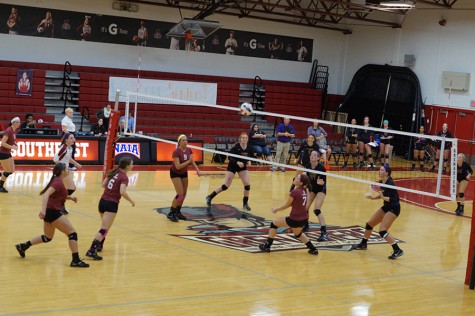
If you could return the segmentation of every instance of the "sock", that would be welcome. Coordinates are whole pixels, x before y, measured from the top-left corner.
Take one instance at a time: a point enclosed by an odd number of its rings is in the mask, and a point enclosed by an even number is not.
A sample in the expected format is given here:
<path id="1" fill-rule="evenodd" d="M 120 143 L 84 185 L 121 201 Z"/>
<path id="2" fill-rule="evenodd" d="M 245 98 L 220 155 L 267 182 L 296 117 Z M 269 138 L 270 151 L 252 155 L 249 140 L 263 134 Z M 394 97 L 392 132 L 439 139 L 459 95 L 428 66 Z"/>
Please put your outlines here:
<path id="1" fill-rule="evenodd" d="M 32 246 L 31 242 L 29 241 L 26 242 L 21 244 L 20 245 L 22 250 L 25 251 Z"/>
<path id="2" fill-rule="evenodd" d="M 322 226 L 321 227 L 320 229 L 322 233 L 325 233 L 326 231 L 326 225 Z"/>
<path id="3" fill-rule="evenodd" d="M 309 241 L 304 245 L 306 245 L 308 249 L 313 250 L 315 250 L 316 249 L 314 245 L 313 245 L 311 241 Z"/>
<path id="4" fill-rule="evenodd" d="M 95 239 L 94 239 L 89 250 L 91 252 L 95 252 L 97 249 L 97 247 L 100 243 L 100 241 Z"/>
<path id="5" fill-rule="evenodd" d="M 177 208 L 173 207 L 170 208 L 170 213 L 172 214 L 176 214 L 178 212 Z"/>
<path id="6" fill-rule="evenodd" d="M 368 240 L 369 239 L 363 238 L 362 239 L 361 244 L 362 244 L 366 245 Z"/>
<path id="7" fill-rule="evenodd" d="M 100 245 L 103 246 L 106 238 L 103 238 L 101 242 L 100 240 Z"/>
<path id="8" fill-rule="evenodd" d="M 178 214 L 181 210 L 181 208 L 182 206 L 181 205 L 176 207 Z"/>
<path id="9" fill-rule="evenodd" d="M 266 243 L 266 245 L 267 243 L 269 247 L 272 246 L 274 239 L 273 239 L 269 237 L 268 236 Z"/>
<path id="10" fill-rule="evenodd" d="M 394 251 L 400 250 L 399 246 L 398 245 L 396 241 L 395 243 L 391 245 Z"/>
<path id="11" fill-rule="evenodd" d="M 244 196 L 243 199 L 243 205 L 249 204 L 248 203 L 249 197 Z"/>
<path id="12" fill-rule="evenodd" d="M 460 207 L 461 203 L 459 202 L 457 202 L 457 206 Z"/>
<path id="13" fill-rule="evenodd" d="M 0 180 L 0 188 L 3 188 L 4 186 L 5 181 L 4 180 Z"/>
<path id="14" fill-rule="evenodd" d="M 79 262 L 80 260 L 78 252 L 74 253 L 72 253 L 72 261 L 75 262 Z"/>
<path id="15" fill-rule="evenodd" d="M 412 168 L 414 169 L 415 168 L 415 164 L 412 164 Z"/>
<path id="16" fill-rule="evenodd" d="M 212 200 L 217 194 L 214 190 L 209 196 Z"/>

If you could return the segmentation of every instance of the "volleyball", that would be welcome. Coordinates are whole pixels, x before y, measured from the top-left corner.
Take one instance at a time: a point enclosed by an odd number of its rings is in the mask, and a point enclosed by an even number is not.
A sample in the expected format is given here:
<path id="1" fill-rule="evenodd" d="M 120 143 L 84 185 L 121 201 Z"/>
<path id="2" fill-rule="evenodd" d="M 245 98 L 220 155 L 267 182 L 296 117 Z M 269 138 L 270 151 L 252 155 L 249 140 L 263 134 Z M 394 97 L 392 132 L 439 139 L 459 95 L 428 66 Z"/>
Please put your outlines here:
<path id="1" fill-rule="evenodd" d="M 240 109 L 241 115 L 246 116 L 251 115 L 253 110 L 252 105 L 250 103 L 246 102 L 241 104 Z"/>

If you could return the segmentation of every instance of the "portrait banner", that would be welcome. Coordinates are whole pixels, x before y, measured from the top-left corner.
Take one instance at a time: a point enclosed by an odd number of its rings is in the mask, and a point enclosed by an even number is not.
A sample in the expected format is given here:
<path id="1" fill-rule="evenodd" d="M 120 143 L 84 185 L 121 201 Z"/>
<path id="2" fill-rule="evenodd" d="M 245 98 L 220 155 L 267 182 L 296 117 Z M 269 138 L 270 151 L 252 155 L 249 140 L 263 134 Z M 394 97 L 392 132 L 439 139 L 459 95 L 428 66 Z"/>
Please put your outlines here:
<path id="1" fill-rule="evenodd" d="M 32 94 L 33 80 L 33 70 L 31 69 L 17 69 L 16 86 L 16 94 L 22 96 L 31 96 Z"/>

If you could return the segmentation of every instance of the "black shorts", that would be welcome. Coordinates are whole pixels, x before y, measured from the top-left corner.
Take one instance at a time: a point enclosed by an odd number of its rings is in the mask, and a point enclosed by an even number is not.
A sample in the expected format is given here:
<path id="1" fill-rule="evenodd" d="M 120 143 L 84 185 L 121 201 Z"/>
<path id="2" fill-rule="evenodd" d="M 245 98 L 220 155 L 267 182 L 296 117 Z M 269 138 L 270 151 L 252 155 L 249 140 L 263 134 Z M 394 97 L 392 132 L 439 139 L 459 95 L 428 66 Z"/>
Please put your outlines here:
<path id="1" fill-rule="evenodd" d="M 101 198 L 99 202 L 98 209 L 100 213 L 110 212 L 115 213 L 119 212 L 118 211 L 118 203 L 111 201 L 106 200 L 102 198 Z"/>
<path id="2" fill-rule="evenodd" d="M 357 144 L 357 139 L 355 138 L 349 138 L 347 143 L 352 144 Z"/>
<path id="3" fill-rule="evenodd" d="M 242 171 L 247 170 L 247 165 L 245 164 L 243 168 L 241 168 L 236 164 L 238 163 L 229 163 L 227 167 L 227 171 L 232 172 L 233 174 L 237 172 L 238 173 Z"/>
<path id="4" fill-rule="evenodd" d="M 396 215 L 397 218 L 400 214 L 400 205 L 399 203 L 397 204 L 392 204 L 394 205 L 388 204 L 386 204 L 381 207 L 384 213 L 387 213 L 388 211 Z"/>
<path id="5" fill-rule="evenodd" d="M 171 169 L 170 170 L 170 178 L 188 178 L 188 173 L 186 172 L 182 174 L 176 172 Z"/>
<path id="6" fill-rule="evenodd" d="M 321 192 L 325 194 L 326 194 L 326 186 L 314 185 L 316 186 L 312 185 L 310 187 L 310 192 L 314 192 L 312 193 L 317 194 Z"/>
<path id="7" fill-rule="evenodd" d="M 308 219 L 304 220 L 294 220 L 289 217 L 286 217 L 285 219 L 288 226 L 292 228 L 296 228 L 303 227 L 308 224 Z"/>
<path id="8" fill-rule="evenodd" d="M 415 143 L 415 147 L 414 150 L 420 150 L 418 151 L 424 150 L 425 145 L 422 143 Z"/>
<path id="9" fill-rule="evenodd" d="M 462 181 L 468 181 L 466 177 L 464 177 L 460 176 L 460 178 L 457 174 L 457 183 L 460 183 Z"/>
<path id="10" fill-rule="evenodd" d="M 51 223 L 58 219 L 58 218 L 62 216 L 61 212 L 58 210 L 46 209 L 46 211 L 45 216 L 43 220 L 48 223 Z"/>
<path id="11" fill-rule="evenodd" d="M 388 144 L 390 144 L 390 140 L 388 139 L 383 139 L 385 140 L 380 140 L 380 144 L 390 145 Z"/>
<path id="12" fill-rule="evenodd" d="M 8 159 L 12 157 L 11 153 L 7 154 L 3 153 L 0 153 L 0 160 L 4 160 Z"/>

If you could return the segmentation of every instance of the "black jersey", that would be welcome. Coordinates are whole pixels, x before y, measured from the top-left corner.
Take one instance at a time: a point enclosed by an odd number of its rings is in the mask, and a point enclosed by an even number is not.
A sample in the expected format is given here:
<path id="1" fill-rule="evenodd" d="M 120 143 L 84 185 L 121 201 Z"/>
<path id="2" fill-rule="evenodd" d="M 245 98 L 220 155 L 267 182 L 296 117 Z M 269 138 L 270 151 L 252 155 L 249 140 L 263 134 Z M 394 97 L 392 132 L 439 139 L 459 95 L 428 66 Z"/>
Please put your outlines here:
<path id="1" fill-rule="evenodd" d="M 387 206 L 392 206 L 399 205 L 399 197 L 398 193 L 396 189 L 392 188 L 381 187 L 381 193 L 382 191 L 384 197 L 389 197 L 389 201 L 384 201 L 384 205 Z M 395 184 L 394 180 L 390 177 L 389 177 L 384 184 L 395 186 Z M 381 179 L 378 183 L 382 183 Z"/>
<path id="2" fill-rule="evenodd" d="M 426 145 L 427 141 L 426 137 L 425 139 L 425 134 L 419 134 L 418 137 L 415 137 L 414 146 L 416 150 L 423 150 Z"/>
<path id="3" fill-rule="evenodd" d="M 326 192 L 326 174 L 316 173 L 307 173 L 307 174 L 309 178 L 312 191 L 317 192 L 321 192 L 325 190 Z M 309 169 L 322 172 L 322 173 L 326 173 L 326 169 L 325 168 L 322 164 L 318 163 L 316 167 L 314 169 L 309 163 L 305 168 Z M 322 179 L 324 181 L 324 185 L 318 185 L 317 182 L 318 179 Z"/>
<path id="4" fill-rule="evenodd" d="M 245 157 L 253 157 L 254 153 L 251 146 L 248 144 L 246 148 L 244 150 L 241 146 L 240 143 L 237 143 L 231 148 L 230 153 L 241 156 L 241 157 L 237 158 L 235 157 L 229 156 L 229 160 L 228 169 L 230 168 L 234 170 L 237 172 L 247 169 L 247 165 L 248 161 Z M 237 165 L 237 162 L 242 162 L 244 165 L 243 169 Z"/>
<path id="5" fill-rule="evenodd" d="M 352 144 L 356 144 L 357 139 L 358 135 L 358 129 L 354 127 L 347 127 L 345 135 L 346 137 L 348 142 Z"/>
<path id="6" fill-rule="evenodd" d="M 457 163 L 457 182 L 459 182 L 463 180 L 467 180 L 467 178 L 466 178 L 469 174 L 472 175 L 473 173 L 473 171 L 471 167 L 468 163 L 464 162 L 462 162 L 462 166 L 459 167 Z"/>
<path id="7" fill-rule="evenodd" d="M 367 143 L 371 142 L 374 138 L 374 132 L 371 130 L 364 129 L 360 129 L 358 133 L 358 141 L 360 141 L 366 144 Z M 369 123 L 368 126 L 363 126 L 366 127 L 372 127 Z"/>
<path id="8" fill-rule="evenodd" d="M 387 138 L 393 135 L 389 133 L 390 128 L 389 127 L 383 130 L 386 130 L 382 133 L 380 133 L 380 142 L 384 144 L 390 144 L 390 138 Z"/>
<path id="9" fill-rule="evenodd" d="M 319 145 L 315 142 L 310 146 L 306 140 L 304 140 L 301 145 L 296 155 L 299 164 L 305 166 L 309 164 L 310 162 L 310 156 L 312 151 L 316 151 L 319 152 Z"/>
<path id="10" fill-rule="evenodd" d="M 453 137 L 450 131 L 445 131 L 445 132 L 442 130 L 437 133 L 437 136 L 442 137 L 448 138 L 452 138 Z M 447 150 L 451 148 L 451 142 L 446 142 L 445 145 L 444 150 Z M 442 149 L 441 147 L 442 145 L 442 141 L 438 140 L 436 142 L 437 148 Z"/>

